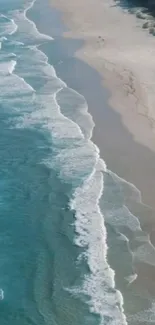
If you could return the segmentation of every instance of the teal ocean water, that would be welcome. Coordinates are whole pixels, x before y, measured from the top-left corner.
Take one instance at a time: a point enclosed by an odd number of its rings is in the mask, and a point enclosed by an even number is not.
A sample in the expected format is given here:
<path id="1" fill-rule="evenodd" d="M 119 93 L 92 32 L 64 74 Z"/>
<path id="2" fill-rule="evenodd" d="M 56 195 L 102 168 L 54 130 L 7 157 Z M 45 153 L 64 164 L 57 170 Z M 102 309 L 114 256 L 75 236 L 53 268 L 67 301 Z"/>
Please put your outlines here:
<path id="1" fill-rule="evenodd" d="M 142 206 L 140 192 L 131 184 L 124 181 L 108 170 L 104 161 L 100 159 L 99 149 L 91 140 L 94 124 L 92 117 L 89 113 L 85 98 L 69 87 L 57 75 L 49 57 L 38 48 L 45 44 L 50 47 L 53 41 L 51 29 L 49 35 L 41 34 L 34 22 L 38 4 L 43 12 L 46 2 L 17 0 L 0 0 L 0 158 L 0 325 L 7 325 L 77 325 L 81 324 L 98 325 L 121 325 L 142 323 L 143 319 L 154 324 L 153 297 L 145 291 L 141 295 L 136 286 L 128 286 L 137 279 L 135 260 L 151 263 L 154 257 L 154 248 L 149 240 L 149 236 L 142 231 L 138 218 L 132 214 L 126 204 L 135 203 L 138 212 Z M 34 21 L 26 18 L 29 10 Z M 149 262 L 145 252 L 149 252 Z M 145 312 L 143 306 L 148 307 Z"/>

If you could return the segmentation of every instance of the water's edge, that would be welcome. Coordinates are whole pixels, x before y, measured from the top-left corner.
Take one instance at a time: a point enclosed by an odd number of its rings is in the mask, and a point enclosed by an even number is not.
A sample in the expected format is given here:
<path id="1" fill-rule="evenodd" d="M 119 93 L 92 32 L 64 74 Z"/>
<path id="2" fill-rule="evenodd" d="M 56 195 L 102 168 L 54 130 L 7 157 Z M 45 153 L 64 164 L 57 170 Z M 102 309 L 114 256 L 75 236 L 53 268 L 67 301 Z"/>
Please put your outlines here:
<path id="1" fill-rule="evenodd" d="M 24 12 L 14 11 L 15 27 L 12 34 L 15 53 L 11 54 L 18 61 L 12 60 L 5 75 L 11 78 L 22 85 L 23 113 L 20 108 L 18 113 L 18 103 L 14 94 L 10 93 L 15 99 L 14 106 L 17 117 L 11 121 L 15 121 L 15 130 L 22 134 L 36 136 L 33 150 L 38 156 L 38 162 L 31 162 L 31 151 L 30 156 L 30 165 L 35 166 L 37 173 L 37 181 L 47 190 L 46 194 L 42 193 L 43 203 L 38 196 L 40 211 L 36 211 L 37 239 L 38 244 L 37 253 L 34 251 L 36 261 L 35 280 L 33 280 L 35 303 L 46 324 L 63 322 L 64 316 L 66 324 L 73 321 L 75 325 L 80 321 L 93 324 L 127 324 L 126 317 L 124 313 L 122 291 L 125 299 L 125 308 L 130 324 L 134 324 L 131 317 L 134 312 L 134 307 L 132 298 L 139 294 L 137 280 L 143 283 L 137 263 L 139 260 L 147 265 L 153 261 L 154 255 L 153 248 L 148 235 L 144 230 L 146 213 L 152 221 L 152 213 L 150 208 L 142 203 L 140 191 L 133 185 L 120 178 L 106 168 L 104 161 L 100 159 L 100 151 L 91 140 L 94 123 L 88 111 L 89 104 L 93 97 L 89 97 L 88 106 L 77 82 L 81 81 L 81 89 L 87 87 L 83 83 L 80 75 L 83 67 L 90 81 L 86 93 L 90 93 L 91 80 L 95 81 L 95 74 L 89 78 L 89 70 L 86 65 L 78 65 L 72 57 L 77 48 L 83 43 L 72 40 L 69 47 L 61 35 L 65 27 L 59 23 L 60 16 L 56 10 L 49 9 L 48 2 L 43 4 L 41 0 L 35 0 Z M 145 299 L 145 307 L 151 308 L 152 296 Z M 50 29 L 51 16 L 55 21 L 55 29 Z M 138 307 L 140 313 L 143 300 L 140 294 Z M 100 89 L 105 105 L 108 96 Z M 94 98 L 93 105 L 98 98 L 98 92 L 92 92 Z M 107 261 L 107 251 L 109 252 L 108 261 L 117 274 L 111 269 Z M 10 46 L 6 38 L 4 42 L 4 47 Z M 65 77 L 69 66 L 69 71 L 67 84 Z M 109 110 L 109 118 L 111 120 L 113 112 Z M 30 40 L 25 34 L 30 30 Z M 117 113 L 113 123 L 118 122 Z M 26 190 L 27 195 L 32 196 L 30 185 L 30 193 Z M 40 167 L 43 175 L 40 182 Z M 65 76 L 61 80 L 57 74 Z M 102 146 L 103 156 L 106 147 Z M 41 14 L 46 21 L 44 25 Z M 104 124 L 106 136 L 108 131 Z M 100 129 L 97 123 L 95 130 Z M 56 39 L 52 39 L 52 31 Z M 22 43 L 23 36 L 26 44 Z M 147 253 L 142 255 L 143 249 Z M 32 72 L 28 70 L 31 65 Z M 37 22 L 39 17 L 39 28 Z M 68 88 L 69 83 L 72 87 Z"/>

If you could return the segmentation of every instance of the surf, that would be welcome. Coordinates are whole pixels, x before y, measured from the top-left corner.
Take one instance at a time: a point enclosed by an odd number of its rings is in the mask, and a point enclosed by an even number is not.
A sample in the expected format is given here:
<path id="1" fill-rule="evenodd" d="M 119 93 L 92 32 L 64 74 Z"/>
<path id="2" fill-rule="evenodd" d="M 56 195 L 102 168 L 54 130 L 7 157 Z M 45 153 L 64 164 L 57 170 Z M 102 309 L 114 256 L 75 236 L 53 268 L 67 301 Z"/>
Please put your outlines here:
<path id="1" fill-rule="evenodd" d="M 127 325 L 127 319 L 125 315 L 123 296 L 116 287 L 115 280 L 115 272 L 109 264 L 108 255 L 107 231 L 105 222 L 118 227 L 125 223 L 123 212 L 127 212 L 129 217 L 128 226 L 132 231 L 136 224 L 137 231 L 141 232 L 140 223 L 124 204 L 122 215 L 114 216 L 121 211 L 116 209 L 109 215 L 109 210 L 102 211 L 100 204 L 106 193 L 105 180 L 109 172 L 104 161 L 100 157 L 100 150 L 92 141 L 92 137 L 94 125 L 93 119 L 89 112 L 85 98 L 72 89 L 68 88 L 67 84 L 57 76 L 55 68 L 50 64 L 47 56 L 40 50 L 39 45 L 45 42 L 53 42 L 53 37 L 39 32 L 35 23 L 27 18 L 29 10 L 33 10 L 36 2 L 32 1 L 20 9 L 16 8 L 8 13 L 8 18 L 12 25 L 12 31 L 6 32 L 7 37 L 2 39 L 2 50 L 12 53 L 12 46 L 15 60 L 5 61 L 0 66 L 0 73 L 5 71 L 4 78 L 0 80 L 1 92 L 3 102 L 12 114 L 9 118 L 9 127 L 16 132 L 22 134 L 33 134 L 36 140 L 36 146 L 34 150 L 34 155 L 40 156 L 40 152 L 45 151 L 45 157 L 41 157 L 37 164 L 30 160 L 30 165 L 34 166 L 43 172 L 42 184 L 45 177 L 46 187 L 52 191 L 42 197 L 51 204 L 52 216 L 48 205 L 48 212 L 44 221 L 38 220 L 44 236 L 41 240 L 42 245 L 37 256 L 36 269 L 33 292 L 38 309 L 46 324 L 50 324 L 52 318 L 55 323 L 57 318 L 61 317 L 61 312 L 71 324 L 75 314 L 71 311 L 65 311 L 61 309 L 65 301 L 69 301 L 68 308 L 71 303 L 75 311 L 77 299 L 84 307 L 82 318 L 87 325 L 88 320 L 94 324 L 110 324 Z M 71 261 L 71 268 L 78 278 L 70 283 L 67 271 L 60 264 L 64 256 L 60 254 L 64 249 L 66 258 Z M 131 274 L 126 279 L 130 284 L 137 279 Z M 141 198 L 140 193 L 132 186 L 136 193 L 137 201 Z M 69 254 L 74 250 L 79 253 L 74 256 Z M 58 244 L 63 242 L 67 243 L 66 248 Z M 25 191 L 24 196 L 31 196 L 24 187 Z M 48 269 L 53 270 L 51 279 Z M 52 306 L 57 306 L 55 315 Z M 25 154 L 23 160 L 27 162 L 27 154 Z M 74 236 L 72 241 L 71 229 L 73 229 Z M 114 180 L 118 177 L 111 173 Z M 53 299 L 55 304 L 48 303 Z M 122 237 L 128 236 L 122 232 Z M 62 299 L 60 305 L 58 296 Z M 61 202 L 63 196 L 65 203 Z M 45 283 L 50 277 L 50 282 Z M 30 156 L 33 159 L 33 151 Z M 57 273 L 53 273 L 56 267 Z M 58 277 L 60 272 L 62 278 Z M 35 192 L 39 190 L 39 185 Z M 86 316 L 84 311 L 87 310 Z"/>

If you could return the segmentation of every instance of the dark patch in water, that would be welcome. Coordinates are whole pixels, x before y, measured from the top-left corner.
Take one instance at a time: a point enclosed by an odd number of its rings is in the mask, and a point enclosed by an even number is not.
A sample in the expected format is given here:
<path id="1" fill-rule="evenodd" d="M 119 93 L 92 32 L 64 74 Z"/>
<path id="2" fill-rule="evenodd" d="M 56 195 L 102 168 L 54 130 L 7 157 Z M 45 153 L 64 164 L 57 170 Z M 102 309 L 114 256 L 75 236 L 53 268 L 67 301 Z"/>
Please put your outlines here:
<path id="1" fill-rule="evenodd" d="M 116 5 L 122 7 L 124 9 L 128 9 L 130 13 L 134 13 L 135 12 L 134 10 L 138 9 L 140 10 L 142 14 L 149 14 L 153 16 L 151 17 L 155 17 L 155 0 L 147 0 L 149 1 L 143 0 L 116 0 Z M 137 18 L 141 18 L 143 17 L 139 17 Z"/>

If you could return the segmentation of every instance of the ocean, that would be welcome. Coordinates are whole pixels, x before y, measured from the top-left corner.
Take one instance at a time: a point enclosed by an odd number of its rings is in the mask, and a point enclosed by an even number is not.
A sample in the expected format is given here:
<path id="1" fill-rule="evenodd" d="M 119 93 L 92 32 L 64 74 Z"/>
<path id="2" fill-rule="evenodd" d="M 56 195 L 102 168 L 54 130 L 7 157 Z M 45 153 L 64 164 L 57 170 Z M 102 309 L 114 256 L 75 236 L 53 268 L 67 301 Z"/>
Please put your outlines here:
<path id="1" fill-rule="evenodd" d="M 52 28 L 46 35 L 37 26 L 38 12 L 47 12 L 47 1 L 0 0 L 0 144 L 0 311 L 0 325 L 6 325 L 66 325 L 100 325 L 155 324 L 153 295 L 136 284 L 138 263 L 152 265 L 155 255 L 155 251 L 147 233 L 142 230 L 138 217 L 142 210 L 146 212 L 149 208 L 142 203 L 140 191 L 133 185 L 120 178 L 109 169 L 101 158 L 99 148 L 91 141 L 94 123 L 85 98 L 74 89 L 69 88 L 67 84 L 58 77 L 54 64 L 59 54 L 53 46 Z M 51 55 L 47 51 L 53 47 L 53 66 Z M 130 207 L 134 207 L 137 212 L 137 216 L 132 213 Z M 41 49 L 44 45 L 47 50 L 46 55 Z"/>

